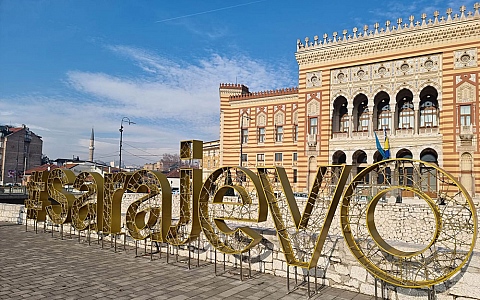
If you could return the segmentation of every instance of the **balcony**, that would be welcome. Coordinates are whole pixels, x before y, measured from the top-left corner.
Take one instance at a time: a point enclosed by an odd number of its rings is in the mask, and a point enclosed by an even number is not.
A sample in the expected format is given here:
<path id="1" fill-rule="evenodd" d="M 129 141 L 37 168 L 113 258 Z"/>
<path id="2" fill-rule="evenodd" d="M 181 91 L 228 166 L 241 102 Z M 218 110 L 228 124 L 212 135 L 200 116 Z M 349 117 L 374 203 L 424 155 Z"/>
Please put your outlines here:
<path id="1" fill-rule="evenodd" d="M 352 133 L 352 137 L 355 138 L 359 138 L 368 137 L 369 135 L 368 131 L 353 131 Z"/>
<path id="2" fill-rule="evenodd" d="M 333 139 L 344 139 L 348 138 L 348 132 L 334 132 L 333 135 Z"/>
<path id="3" fill-rule="evenodd" d="M 396 129 L 395 134 L 396 132 L 396 136 L 411 136 L 415 133 L 414 128 L 399 128 L 401 129 Z"/>
<path id="4" fill-rule="evenodd" d="M 460 126 L 460 133 L 459 135 L 461 140 L 467 140 L 471 141 L 472 140 L 474 135 L 473 130 L 473 126 L 471 125 L 464 125 Z"/>
<path id="5" fill-rule="evenodd" d="M 307 142 L 309 147 L 313 147 L 316 146 L 317 142 L 317 135 L 315 134 L 308 134 L 308 137 Z"/>
<path id="6" fill-rule="evenodd" d="M 419 134 L 438 134 L 439 132 L 439 131 L 438 127 L 420 127 L 419 130 Z"/>

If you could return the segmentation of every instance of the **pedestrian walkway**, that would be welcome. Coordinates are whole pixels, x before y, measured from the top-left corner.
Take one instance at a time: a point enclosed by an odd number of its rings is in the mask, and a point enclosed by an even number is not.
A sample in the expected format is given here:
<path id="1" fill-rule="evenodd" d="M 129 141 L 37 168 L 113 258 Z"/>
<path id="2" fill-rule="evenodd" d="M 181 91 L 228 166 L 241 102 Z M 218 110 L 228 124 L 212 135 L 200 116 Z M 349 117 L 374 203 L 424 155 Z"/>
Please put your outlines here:
<path id="1" fill-rule="evenodd" d="M 152 261 L 149 255 L 145 256 L 135 257 L 135 247 L 127 247 L 127 251 L 115 251 L 110 246 L 102 248 L 95 239 L 90 244 L 83 240 L 79 244 L 77 236 L 60 238 L 59 232 L 55 232 L 54 236 L 39 229 L 37 234 L 31 226 L 26 233 L 24 225 L 0 222 L 0 299 L 175 299 L 308 299 L 307 287 L 299 288 L 287 295 L 286 278 L 256 272 L 252 272 L 252 277 L 240 281 L 239 275 L 228 272 L 215 277 L 214 264 L 201 261 L 199 268 L 194 263 L 189 271 L 186 265 L 171 259 L 166 263 L 166 255 L 158 256 Z M 346 299 L 369 300 L 375 297 L 323 286 L 312 299 L 339 300 Z"/>

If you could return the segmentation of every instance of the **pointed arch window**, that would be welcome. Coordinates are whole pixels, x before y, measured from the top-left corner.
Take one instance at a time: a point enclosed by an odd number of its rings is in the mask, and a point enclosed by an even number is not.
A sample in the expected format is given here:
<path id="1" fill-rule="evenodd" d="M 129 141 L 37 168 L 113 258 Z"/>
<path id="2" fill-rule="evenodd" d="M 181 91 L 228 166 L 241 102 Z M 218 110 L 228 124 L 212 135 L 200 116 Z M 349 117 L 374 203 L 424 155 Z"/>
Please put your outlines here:
<path id="1" fill-rule="evenodd" d="M 388 100 L 383 100 L 380 107 L 379 106 L 378 124 L 377 128 L 380 130 L 387 129 L 387 130 L 391 128 L 391 115 L 390 106 Z"/>
<path id="2" fill-rule="evenodd" d="M 432 101 L 426 100 L 428 101 L 423 101 L 420 105 L 420 127 L 437 127 L 438 125 L 438 117 L 437 108 L 434 102 Z"/>
<path id="3" fill-rule="evenodd" d="M 414 128 L 414 108 L 413 104 L 411 100 L 406 100 L 400 108 L 399 119 L 399 129 L 410 129 Z"/>
<path id="4" fill-rule="evenodd" d="M 348 132 L 349 128 L 349 118 L 348 114 L 345 114 L 341 116 L 340 123 L 340 132 Z"/>
<path id="5" fill-rule="evenodd" d="M 366 105 L 364 106 L 359 108 L 358 116 L 359 115 L 358 131 L 368 131 L 370 115 L 369 114 L 369 110 L 367 106 Z"/>
<path id="6" fill-rule="evenodd" d="M 346 103 L 344 103 L 340 108 L 340 115 L 339 122 L 340 120 L 339 132 L 348 132 L 349 130 L 349 119 L 348 110 L 346 106 Z"/>

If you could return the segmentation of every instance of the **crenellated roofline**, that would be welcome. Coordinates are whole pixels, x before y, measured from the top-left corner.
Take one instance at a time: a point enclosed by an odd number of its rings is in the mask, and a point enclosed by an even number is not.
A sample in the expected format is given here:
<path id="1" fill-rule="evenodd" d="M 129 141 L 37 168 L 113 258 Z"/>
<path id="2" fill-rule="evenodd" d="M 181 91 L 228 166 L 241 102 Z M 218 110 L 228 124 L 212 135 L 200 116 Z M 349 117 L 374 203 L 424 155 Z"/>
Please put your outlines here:
<path id="1" fill-rule="evenodd" d="M 234 95 L 230 96 L 230 100 L 244 100 L 249 99 L 262 98 L 280 96 L 296 94 L 298 94 L 298 87 L 292 87 L 290 88 L 285 88 L 274 90 L 270 90 L 254 92 L 250 92 L 239 95 Z"/>
<path id="2" fill-rule="evenodd" d="M 440 16 L 439 12 L 435 11 L 432 19 L 428 19 L 425 13 L 421 15 L 421 21 L 416 21 L 413 15 L 409 17 L 409 22 L 404 23 L 401 18 L 397 19 L 397 27 L 387 20 L 384 28 L 380 28 L 379 23 L 375 23 L 373 31 L 366 24 L 363 28 L 363 32 L 354 27 L 351 33 L 344 29 L 340 37 L 336 31 L 330 38 L 327 33 L 323 35 L 323 41 L 319 40 L 318 36 L 314 37 L 313 42 L 307 37 L 304 43 L 297 39 L 297 50 L 296 55 L 299 65 L 307 65 L 313 63 L 341 60 L 354 57 L 364 57 L 369 55 L 400 50 L 406 48 L 410 49 L 432 43 L 443 43 L 455 40 L 462 40 L 477 39 L 480 35 L 480 3 L 474 3 L 474 12 L 466 12 L 466 6 L 460 6 L 460 14 L 451 15 L 454 11 L 450 8 L 446 10 L 446 16 Z"/>

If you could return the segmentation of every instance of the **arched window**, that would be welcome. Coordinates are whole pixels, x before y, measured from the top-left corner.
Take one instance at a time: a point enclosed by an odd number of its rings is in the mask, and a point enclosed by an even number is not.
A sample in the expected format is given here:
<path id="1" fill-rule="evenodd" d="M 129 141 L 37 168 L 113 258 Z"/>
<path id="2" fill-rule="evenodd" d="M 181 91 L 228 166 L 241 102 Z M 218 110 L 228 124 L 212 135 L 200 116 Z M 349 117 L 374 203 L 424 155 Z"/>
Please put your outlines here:
<path id="1" fill-rule="evenodd" d="M 437 170 L 434 168 L 427 165 L 422 165 L 420 170 L 421 174 L 421 184 L 422 190 L 426 193 L 431 197 L 436 197 L 437 193 Z M 438 156 L 436 152 L 432 149 L 426 149 L 421 152 L 420 156 L 420 160 L 426 162 L 433 164 L 438 165 Z"/>
<path id="2" fill-rule="evenodd" d="M 360 173 L 363 169 L 365 169 L 367 162 L 367 154 L 362 150 L 356 150 L 352 156 L 352 160 L 353 164 L 356 169 L 356 174 Z M 364 183 L 368 183 L 369 181 L 369 175 L 367 174 L 364 178 Z"/>
<path id="3" fill-rule="evenodd" d="M 462 184 L 471 195 L 472 196 L 474 196 L 474 185 L 472 173 L 473 167 L 473 158 L 471 154 L 469 153 L 463 153 L 461 156 L 460 162 L 461 174 L 461 182 Z"/>
<path id="4" fill-rule="evenodd" d="M 436 127 L 438 126 L 437 113 L 437 107 L 435 101 L 425 100 L 420 103 L 420 127 Z"/>
<path id="5" fill-rule="evenodd" d="M 380 130 L 386 129 L 390 129 L 391 127 L 391 120 L 390 109 L 389 100 L 387 99 L 385 100 L 379 104 L 378 127 L 376 127 Z"/>
<path id="6" fill-rule="evenodd" d="M 345 114 L 341 117 L 340 122 L 340 132 L 348 132 L 349 130 L 349 118 L 348 114 Z"/>
<path id="7" fill-rule="evenodd" d="M 366 104 L 359 107 L 358 114 L 359 123 L 358 124 L 358 131 L 368 131 L 369 121 L 370 118 L 369 113 L 368 106 L 367 108 Z"/>
<path id="8" fill-rule="evenodd" d="M 339 165 L 346 164 L 346 154 L 342 151 L 339 150 L 334 153 L 332 157 L 332 164 L 335 165 Z M 333 167 L 333 172 L 337 175 L 332 177 L 333 181 L 332 183 L 336 183 L 340 176 L 342 170 L 341 167 Z"/>
<path id="9" fill-rule="evenodd" d="M 345 164 L 346 162 L 346 154 L 344 152 L 339 150 L 334 153 L 332 158 L 332 162 L 334 165 Z"/>
<path id="10" fill-rule="evenodd" d="M 349 125 L 348 121 L 349 119 L 347 105 L 347 100 L 344 96 L 340 96 L 335 99 L 335 100 L 333 104 L 332 127 L 332 131 L 333 133 L 342 132 L 348 132 Z"/>
<path id="11" fill-rule="evenodd" d="M 399 185 L 408 186 L 413 186 L 414 179 L 413 176 L 413 168 L 411 162 L 407 162 L 399 161 L 397 173 L 398 175 L 398 181 Z M 402 149 L 397 152 L 397 158 L 407 158 L 412 159 L 413 157 L 412 152 L 407 149 Z M 402 190 L 402 196 L 407 197 L 413 197 L 413 192 L 408 190 Z"/>
<path id="12" fill-rule="evenodd" d="M 293 113 L 292 117 L 293 123 L 293 141 L 296 142 L 298 141 L 298 112 L 296 109 Z"/>
<path id="13" fill-rule="evenodd" d="M 357 132 L 367 132 L 369 129 L 369 124 L 371 117 L 368 106 L 369 101 L 366 95 L 361 93 L 354 97 L 353 102 L 352 120 L 353 122 L 353 130 Z"/>
<path id="14" fill-rule="evenodd" d="M 412 100 L 409 100 L 404 98 L 404 100 L 400 107 L 399 118 L 399 129 L 410 129 L 414 128 L 414 108 Z"/>

